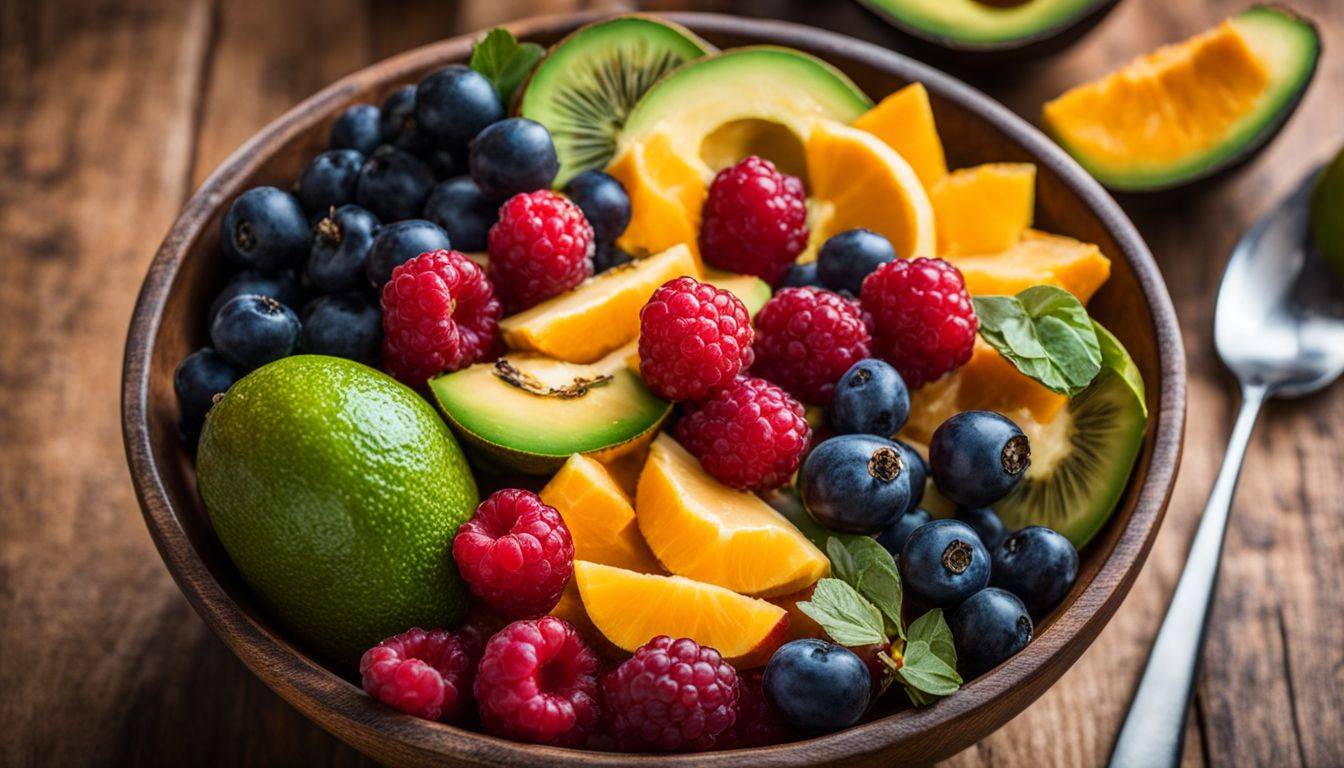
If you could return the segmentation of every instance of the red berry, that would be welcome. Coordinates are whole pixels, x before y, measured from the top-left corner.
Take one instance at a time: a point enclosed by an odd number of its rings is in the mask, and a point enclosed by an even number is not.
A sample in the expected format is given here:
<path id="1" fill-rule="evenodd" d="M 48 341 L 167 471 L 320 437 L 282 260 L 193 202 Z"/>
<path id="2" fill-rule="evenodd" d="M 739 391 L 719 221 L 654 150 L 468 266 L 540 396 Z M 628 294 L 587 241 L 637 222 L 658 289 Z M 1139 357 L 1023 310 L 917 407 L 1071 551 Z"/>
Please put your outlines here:
<path id="1" fill-rule="evenodd" d="M 726 742 L 719 745 L 726 748 L 744 748 L 766 746 L 792 741 L 796 736 L 765 696 L 763 688 L 763 674 L 761 670 L 739 674 L 740 695 L 738 716 L 730 735 L 725 734 Z"/>
<path id="2" fill-rule="evenodd" d="M 386 639 L 363 654 L 359 667 L 364 690 L 373 698 L 406 713 L 431 720 L 452 720 L 461 715 L 470 696 L 473 664 L 459 639 L 442 628 L 429 631 L 413 628 L 405 632 Z"/>
<path id="3" fill-rule="evenodd" d="M 482 358 L 495 343 L 501 306 L 482 269 L 458 251 L 440 250 L 419 255 L 394 269 L 381 294 L 384 333 L 382 362 L 384 370 L 407 385 L 419 388 L 430 378 L 442 372 L 458 370 Z"/>
<path id="4" fill-rule="evenodd" d="M 794 287 L 781 290 L 765 304 L 755 318 L 754 362 L 751 373 L 778 384 L 803 401 L 819 405 L 830 405 L 835 384 L 854 363 L 869 356 L 870 334 L 858 302 L 829 291 L 812 287 Z"/>
<path id="5" fill-rule="evenodd" d="M 503 628 L 487 644 L 476 675 L 474 691 L 483 724 L 490 733 L 522 741 L 562 746 L 582 746 L 599 722 L 597 658 L 568 623 L 558 618 L 547 616 L 539 619 L 517 621 Z"/>
<path id="6" fill-rule="evenodd" d="M 687 277 L 678 277 L 660 286 L 641 311 L 639 343 L 640 373 L 649 389 L 659 396 L 674 401 L 703 399 L 716 389 L 731 383 L 738 373 L 752 363 L 750 316 L 744 304 L 732 293 Z"/>
<path id="7" fill-rule="evenodd" d="M 453 555 L 462 576 L 476 595 L 510 618 L 536 617 L 553 609 L 573 572 L 573 543 L 570 533 L 558 511 L 545 503 L 532 491 L 504 489 L 494 493 L 479 505 L 473 517 L 460 527 L 453 542 Z"/>
<path id="8" fill-rule="evenodd" d="M 639 648 L 633 655 L 604 678 L 602 688 L 609 730 L 620 748 L 627 751 L 699 751 L 713 748 L 721 735 L 731 729 L 737 717 L 739 692 L 737 672 L 713 648 L 703 647 L 692 640 L 658 636 Z"/>
<path id="9" fill-rule="evenodd" d="M 778 487 L 788 482 L 798 468 L 809 441 L 810 431 L 803 406 L 780 387 L 758 378 L 742 377 L 687 413 L 675 426 L 677 440 L 699 459 L 704 469 L 721 482 L 739 489 L 766 490 Z"/>
<path id="10" fill-rule="evenodd" d="M 804 186 L 799 178 L 779 172 L 770 161 L 753 155 L 718 173 L 712 183 L 702 210 L 702 222 L 698 240 L 702 258 L 710 265 L 731 271 L 756 275 L 773 285 L 778 282 L 808 242 L 807 216 Z"/>
<path id="11" fill-rule="evenodd" d="M 489 273 L 510 313 L 520 311 L 575 287 L 592 274 L 592 258 L 594 251 L 594 230 L 576 204 L 549 189 L 514 195 L 499 208 L 499 220 L 488 230 Z"/>
<path id="12" fill-rule="evenodd" d="M 882 265 L 865 279 L 861 291 L 862 307 L 873 316 L 875 328 L 873 350 L 897 370 L 912 389 L 934 380 L 966 363 L 971 356 L 978 327 L 978 321 L 961 273 L 955 266 L 941 259 L 918 258 L 911 260 L 897 260 Z"/>

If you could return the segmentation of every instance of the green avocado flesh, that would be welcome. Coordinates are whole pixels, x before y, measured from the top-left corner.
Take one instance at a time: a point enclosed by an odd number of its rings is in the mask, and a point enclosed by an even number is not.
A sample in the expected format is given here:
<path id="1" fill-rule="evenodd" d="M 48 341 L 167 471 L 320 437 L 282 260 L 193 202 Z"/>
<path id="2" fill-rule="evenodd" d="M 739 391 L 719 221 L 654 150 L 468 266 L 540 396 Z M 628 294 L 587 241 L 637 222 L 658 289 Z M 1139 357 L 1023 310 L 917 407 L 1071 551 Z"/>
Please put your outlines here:
<path id="1" fill-rule="evenodd" d="M 1029 0 L 1019 3 L 994 4 L 977 0 L 860 0 L 869 8 L 892 19 L 897 23 L 936 40 L 971 46 L 992 46 L 1045 34 L 1070 24 L 1107 0 Z"/>
<path id="2" fill-rule="evenodd" d="M 200 492 L 219 540 L 268 613 L 307 645 L 331 659 L 351 664 L 368 647 L 409 627 L 455 626 L 462 617 L 468 597 L 451 558 L 451 543 L 459 525 L 471 515 L 478 501 L 476 485 L 457 442 L 432 407 L 414 392 L 378 371 L 344 359 L 304 354 L 270 363 L 237 382 L 209 411 L 198 450 L 197 473 Z"/>
<path id="3" fill-rule="evenodd" d="M 681 64 L 715 50 L 683 27 L 647 17 L 625 16 L 585 26 L 553 47 L 525 86 L 518 113 L 547 127 L 552 135 L 561 167 L 554 184 L 559 189 L 580 172 L 605 167 L 615 150 L 618 137 L 633 106 L 653 84 Z"/>

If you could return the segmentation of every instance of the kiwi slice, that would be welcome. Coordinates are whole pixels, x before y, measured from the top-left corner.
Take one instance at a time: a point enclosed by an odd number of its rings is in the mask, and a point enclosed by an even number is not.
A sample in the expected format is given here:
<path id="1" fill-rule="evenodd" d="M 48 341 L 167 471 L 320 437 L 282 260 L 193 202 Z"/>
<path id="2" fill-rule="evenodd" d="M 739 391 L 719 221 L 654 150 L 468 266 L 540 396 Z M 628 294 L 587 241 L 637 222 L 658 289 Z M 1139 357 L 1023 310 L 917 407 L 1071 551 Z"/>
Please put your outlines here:
<path id="1" fill-rule="evenodd" d="M 1082 548 L 1108 520 L 1124 490 L 1143 441 L 1147 420 L 1143 381 L 1135 364 L 1113 334 L 1094 322 L 1102 352 L 1102 369 L 1090 386 L 1069 402 L 1066 417 L 1070 419 L 1065 452 L 1048 472 L 1026 477 L 1008 497 L 994 507 L 1009 530 L 1031 525 L 1045 525 L 1063 534 L 1077 547 Z"/>
<path id="2" fill-rule="evenodd" d="M 712 52 L 715 48 L 683 27 L 649 17 L 632 15 L 596 22 L 580 28 L 553 46 L 525 85 L 519 104 L 519 114 L 542 124 L 551 132 L 561 167 L 553 185 L 560 188 L 581 171 L 606 167 L 614 153 L 626 118 L 640 97 L 667 73 L 686 62 Z"/>

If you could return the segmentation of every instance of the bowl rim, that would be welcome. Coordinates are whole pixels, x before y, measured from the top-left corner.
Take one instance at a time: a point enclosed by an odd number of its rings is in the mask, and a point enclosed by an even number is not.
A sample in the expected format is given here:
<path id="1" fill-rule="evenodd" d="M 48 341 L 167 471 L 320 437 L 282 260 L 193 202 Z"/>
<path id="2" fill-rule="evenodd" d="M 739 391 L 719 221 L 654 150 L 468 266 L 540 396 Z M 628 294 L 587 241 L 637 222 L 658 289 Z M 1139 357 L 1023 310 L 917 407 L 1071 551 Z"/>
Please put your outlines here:
<path id="1" fill-rule="evenodd" d="M 154 543 L 179 588 L 206 623 L 265 684 L 310 719 L 362 751 L 409 763 L 427 763 L 446 755 L 490 765 L 582 765 L 735 766 L 743 763 L 800 766 L 855 761 L 943 726 L 987 734 L 1045 691 L 1080 655 L 1120 605 L 1152 544 L 1171 494 L 1181 453 L 1185 411 L 1186 365 L 1177 318 L 1160 271 L 1136 228 L 1106 191 L 1045 135 L 995 100 L 950 75 L 885 48 L 841 34 L 789 22 L 707 13 L 663 13 L 655 15 L 702 32 L 759 37 L 773 43 L 851 59 L 909 81 L 920 81 L 937 96 L 989 122 L 1049 170 L 1098 217 L 1127 260 L 1153 316 L 1160 377 L 1153 448 L 1134 509 L 1112 552 L 1080 595 L 1034 639 L 1029 649 L 965 686 L 962 692 L 923 709 L 907 710 L 833 734 L 775 746 L 687 755 L 639 756 L 523 744 L 370 706 L 360 688 L 330 671 L 247 614 L 224 589 L 195 550 L 167 494 L 153 450 L 148 423 L 152 353 L 165 304 L 189 245 L 197 239 L 216 208 L 261 164 L 262 150 L 285 143 L 321 122 L 328 111 L 373 82 L 395 82 L 442 61 L 465 60 L 478 31 L 417 48 L 360 69 L 302 101 L 263 128 L 224 161 L 190 197 L 154 257 L 138 297 L 126 339 L 121 400 L 123 439 L 135 491 Z M 590 21 L 621 14 L 609 11 L 535 16 L 503 25 L 519 38 L 565 32 Z M 965 747 L 964 740 L 926 738 L 929 760 Z M 1022 707 L 1007 713 L 989 711 L 994 702 L 1013 691 Z"/>

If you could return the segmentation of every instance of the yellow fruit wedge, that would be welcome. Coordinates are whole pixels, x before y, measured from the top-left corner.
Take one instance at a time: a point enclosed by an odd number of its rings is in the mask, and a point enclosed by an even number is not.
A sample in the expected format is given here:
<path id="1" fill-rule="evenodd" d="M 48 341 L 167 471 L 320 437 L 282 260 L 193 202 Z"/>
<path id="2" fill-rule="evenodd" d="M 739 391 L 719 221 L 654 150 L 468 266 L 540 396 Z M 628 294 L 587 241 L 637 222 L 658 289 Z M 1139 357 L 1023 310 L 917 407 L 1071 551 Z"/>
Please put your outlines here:
<path id="1" fill-rule="evenodd" d="M 937 226 L 938 252 L 940 256 L 999 252 L 1015 245 L 1033 220 L 1036 169 L 1034 165 L 1021 163 L 991 163 L 954 171 L 932 187 L 929 193 Z"/>
<path id="2" fill-rule="evenodd" d="M 698 262 L 697 242 L 701 209 L 707 193 L 706 183 L 700 168 L 673 152 L 671 137 L 665 131 L 657 130 L 640 142 L 630 144 L 613 161 L 606 171 L 622 183 L 631 200 L 632 217 L 626 229 L 617 241 L 619 247 L 637 258 L 664 251 L 678 244 L 686 245 Z"/>
<path id="3" fill-rule="evenodd" d="M 559 511 L 569 530 L 573 541 L 575 558 L 647 573 L 662 573 L 662 569 L 648 548 L 639 532 L 630 498 L 601 463 L 580 454 L 573 454 L 539 494 L 542 500 Z"/>
<path id="4" fill-rule="evenodd" d="M 662 253 L 612 269 L 590 278 L 573 290 L 543 302 L 525 311 L 503 319 L 500 328 L 504 341 L 511 349 L 538 352 L 564 362 L 591 363 L 627 343 L 638 335 L 640 310 L 659 285 L 682 275 L 699 276 L 695 259 L 685 245 L 675 245 Z"/>
<path id="5" fill-rule="evenodd" d="M 900 154 L 911 166 L 926 189 L 930 189 L 948 174 L 943 146 L 937 132 L 928 93 L 922 83 L 913 83 L 887 96 L 853 122 L 852 126 L 872 133 Z"/>
<path id="6" fill-rule="evenodd" d="M 670 572 L 746 594 L 767 597 L 797 592 L 830 572 L 827 557 L 780 514 L 754 494 L 729 488 L 705 473 L 697 459 L 665 433 L 654 440 L 638 485 L 635 510 L 639 528 L 656 557 Z"/>
<path id="7" fill-rule="evenodd" d="M 971 295 L 1013 295 L 1034 285 L 1053 285 L 1071 292 L 1085 304 L 1110 276 L 1111 262 L 1096 245 L 1081 242 L 1070 238 L 1027 229 L 1020 241 L 999 253 L 948 257 L 961 271 Z"/>
<path id="8" fill-rule="evenodd" d="M 742 595 L 724 588 L 678 576 L 649 575 L 580 560 L 574 562 L 575 580 L 587 617 L 600 633 L 616 646 L 631 653 L 657 635 L 686 637 L 716 649 L 729 662 L 742 669 L 761 667 L 787 638 L 789 619 L 787 610 L 766 601 Z"/>

